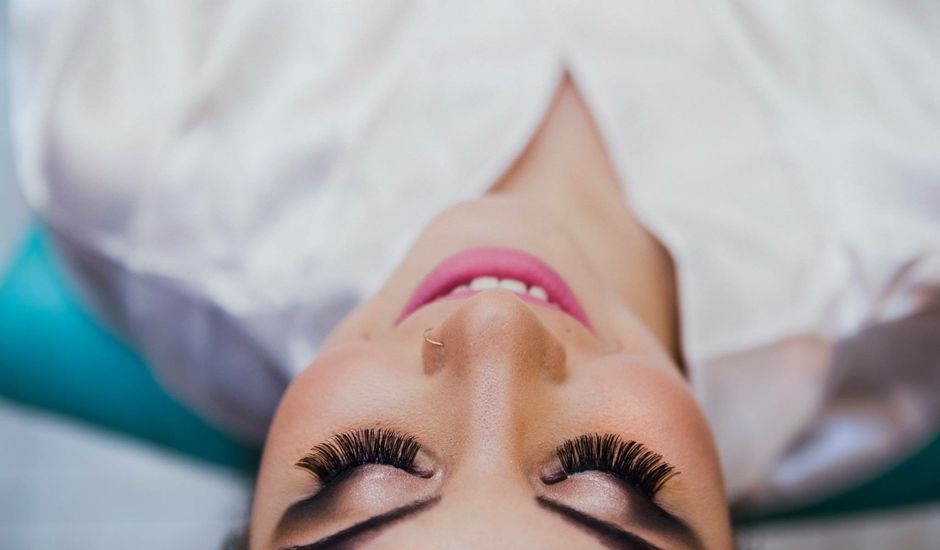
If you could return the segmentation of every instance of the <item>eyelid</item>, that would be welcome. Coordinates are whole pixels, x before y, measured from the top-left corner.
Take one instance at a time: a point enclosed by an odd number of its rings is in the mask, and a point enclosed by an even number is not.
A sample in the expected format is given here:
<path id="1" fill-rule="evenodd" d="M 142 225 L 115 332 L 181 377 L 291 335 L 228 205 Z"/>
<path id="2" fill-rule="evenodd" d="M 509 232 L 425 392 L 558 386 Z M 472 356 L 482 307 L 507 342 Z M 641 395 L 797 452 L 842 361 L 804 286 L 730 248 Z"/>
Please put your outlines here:
<path id="1" fill-rule="evenodd" d="M 603 434 L 593 433 L 569 439 L 556 448 L 556 463 L 542 470 L 541 481 L 547 485 L 561 483 L 574 474 L 584 472 L 594 472 L 611 477 L 611 481 L 620 486 L 626 493 L 630 521 L 645 525 L 648 530 L 666 532 L 682 540 L 686 547 L 701 547 L 698 535 L 683 518 L 662 505 L 654 497 L 663 485 L 681 472 L 665 461 L 662 456 L 637 441 L 626 440 L 615 434 Z M 571 486 L 565 485 L 539 496 L 538 501 L 558 499 L 567 500 L 573 497 L 589 504 L 596 504 L 596 485 L 604 481 L 586 478 Z M 590 443 L 596 447 L 580 448 L 586 452 L 576 456 L 568 456 L 572 463 L 565 464 L 562 459 L 579 440 L 583 445 Z M 611 455 L 611 449 L 618 449 L 622 454 L 631 449 L 632 460 L 626 460 L 627 454 Z M 612 467 L 618 455 L 621 459 L 618 468 Z"/>

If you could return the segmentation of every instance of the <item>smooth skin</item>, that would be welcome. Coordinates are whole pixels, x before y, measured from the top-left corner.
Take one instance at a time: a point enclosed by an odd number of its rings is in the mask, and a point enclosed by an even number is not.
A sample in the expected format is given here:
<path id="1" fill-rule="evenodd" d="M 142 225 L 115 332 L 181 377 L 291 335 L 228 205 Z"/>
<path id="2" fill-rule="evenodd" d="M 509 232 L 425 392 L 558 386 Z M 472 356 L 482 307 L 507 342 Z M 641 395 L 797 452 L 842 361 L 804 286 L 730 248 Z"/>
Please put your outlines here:
<path id="1" fill-rule="evenodd" d="M 446 209 L 428 226 L 378 294 L 351 313 L 327 340 L 319 355 L 285 393 L 270 431 L 258 480 L 250 524 L 252 550 L 306 545 L 378 516 L 402 509 L 400 516 L 365 530 L 347 542 L 372 548 L 563 548 L 632 547 L 626 539 L 586 525 L 578 513 L 664 548 L 731 548 L 731 530 L 717 455 L 707 423 L 692 396 L 681 366 L 674 271 L 668 252 L 638 222 L 605 153 L 601 138 L 573 82 L 565 77 L 538 133 L 512 168 L 484 197 Z M 561 311 L 522 301 L 512 292 L 494 288 L 464 299 L 442 300 L 424 306 L 396 326 L 396 319 L 416 286 L 437 264 L 459 251 L 480 246 L 508 247 L 529 252 L 550 264 L 569 284 L 593 323 L 593 332 Z M 566 439 L 593 433 L 611 433 L 646 445 L 679 471 L 655 496 L 655 503 L 688 525 L 695 537 L 685 539 L 642 517 L 639 499 L 608 473 L 587 472 L 547 485 L 541 475 L 556 459 L 554 449 Z M 289 506 L 319 490 L 315 478 L 293 465 L 312 448 L 337 433 L 366 427 L 384 427 L 412 435 L 422 444 L 418 459 L 433 475 L 420 477 L 391 466 L 365 465 L 331 489 L 328 502 L 287 531 L 278 520 Z M 427 344 L 422 335 L 430 327 L 430 336 L 444 347 Z"/>

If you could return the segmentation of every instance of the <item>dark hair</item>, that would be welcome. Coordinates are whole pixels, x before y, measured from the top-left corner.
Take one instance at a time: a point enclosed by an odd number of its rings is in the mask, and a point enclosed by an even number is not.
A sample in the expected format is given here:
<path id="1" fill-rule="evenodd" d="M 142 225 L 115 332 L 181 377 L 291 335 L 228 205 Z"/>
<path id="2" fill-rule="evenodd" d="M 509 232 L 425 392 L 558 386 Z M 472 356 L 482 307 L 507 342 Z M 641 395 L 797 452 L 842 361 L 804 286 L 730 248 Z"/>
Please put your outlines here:
<path id="1" fill-rule="evenodd" d="M 247 526 L 229 534 L 222 543 L 222 550 L 249 550 L 249 532 Z"/>

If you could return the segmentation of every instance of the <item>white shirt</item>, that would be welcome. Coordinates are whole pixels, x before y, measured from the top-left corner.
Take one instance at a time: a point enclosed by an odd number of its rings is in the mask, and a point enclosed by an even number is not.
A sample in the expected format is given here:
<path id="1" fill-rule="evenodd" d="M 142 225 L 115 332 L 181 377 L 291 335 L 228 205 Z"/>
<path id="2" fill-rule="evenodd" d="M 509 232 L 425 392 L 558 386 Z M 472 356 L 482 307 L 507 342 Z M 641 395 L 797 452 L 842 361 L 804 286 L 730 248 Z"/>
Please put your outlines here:
<path id="1" fill-rule="evenodd" d="M 930 316 L 923 348 L 888 354 L 898 364 L 847 361 L 858 331 L 922 311 L 940 283 L 940 14 L 935 2 L 680 0 L 588 2 L 327 2 L 55 1 L 13 0 L 13 110 L 20 182 L 31 205 L 55 230 L 67 263 L 90 302 L 135 343 L 169 387 L 215 422 L 246 438 L 260 439 L 286 382 L 309 362 L 330 330 L 353 306 L 378 288 L 430 217 L 449 205 L 482 194 L 525 148 L 567 70 L 591 110 L 635 212 L 670 251 L 677 269 L 683 344 L 693 386 L 714 428 L 731 498 L 751 506 L 795 500 L 840 488 L 934 433 L 940 414 L 940 321 Z"/>

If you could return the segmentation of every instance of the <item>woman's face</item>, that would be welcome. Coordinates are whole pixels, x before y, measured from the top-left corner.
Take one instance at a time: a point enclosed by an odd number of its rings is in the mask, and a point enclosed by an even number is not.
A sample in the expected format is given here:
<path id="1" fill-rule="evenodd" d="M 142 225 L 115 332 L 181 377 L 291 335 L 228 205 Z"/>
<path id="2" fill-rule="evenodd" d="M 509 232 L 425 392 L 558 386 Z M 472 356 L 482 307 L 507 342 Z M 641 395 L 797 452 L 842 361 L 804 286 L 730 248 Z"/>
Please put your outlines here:
<path id="1" fill-rule="evenodd" d="M 435 218 L 377 296 L 353 312 L 331 336 L 314 362 L 294 381 L 281 402 L 266 445 L 252 511 L 251 548 L 320 548 L 315 542 L 372 544 L 377 547 L 521 547 L 558 548 L 603 547 L 730 548 L 730 527 L 717 457 L 707 425 L 674 361 L 582 257 L 575 239 L 543 212 L 507 198 L 489 197 L 454 207 Z M 512 273 L 530 288 L 536 281 L 546 284 L 549 301 L 563 301 L 563 308 L 543 302 L 541 292 L 514 286 L 467 292 L 406 308 L 415 293 L 454 283 L 456 277 L 488 274 L 507 279 Z M 552 286 L 551 276 L 534 257 L 549 265 L 565 281 L 578 305 L 566 302 L 564 288 Z"/>

